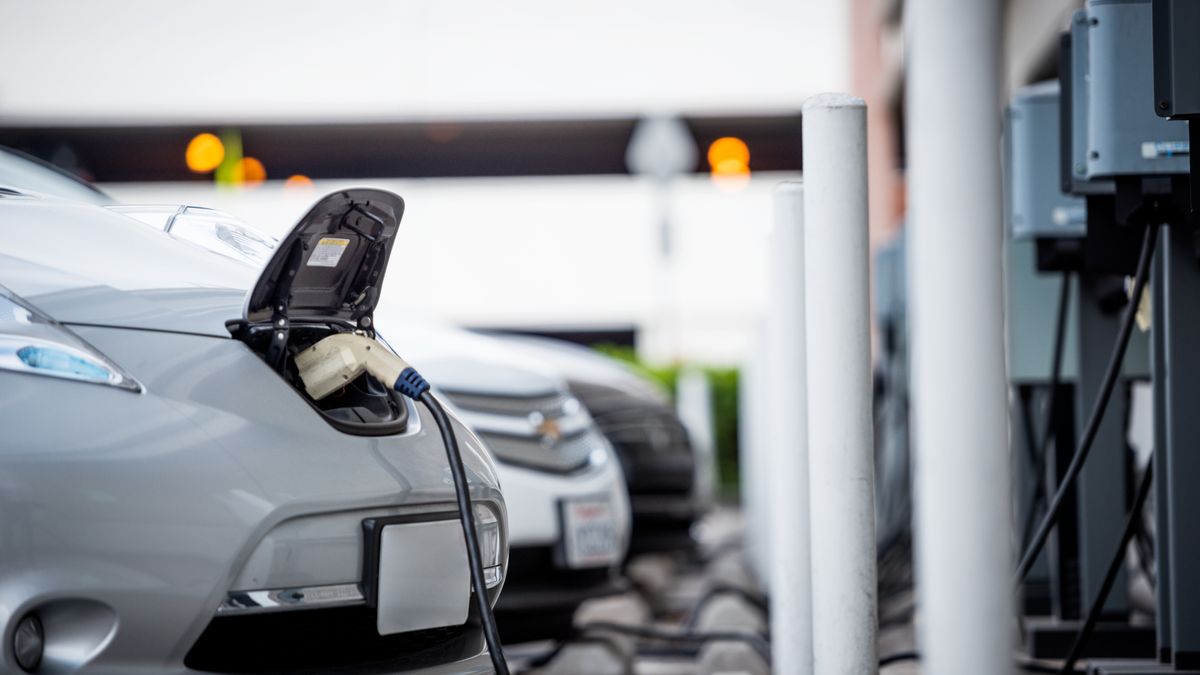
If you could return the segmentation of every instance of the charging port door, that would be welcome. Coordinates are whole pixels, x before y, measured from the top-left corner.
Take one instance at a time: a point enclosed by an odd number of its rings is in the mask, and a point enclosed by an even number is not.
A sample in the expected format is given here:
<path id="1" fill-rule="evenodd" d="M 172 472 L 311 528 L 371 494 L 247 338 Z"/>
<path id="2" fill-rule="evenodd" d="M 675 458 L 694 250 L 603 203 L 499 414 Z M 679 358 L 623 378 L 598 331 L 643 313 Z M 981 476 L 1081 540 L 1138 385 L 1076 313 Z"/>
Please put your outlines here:
<path id="1" fill-rule="evenodd" d="M 271 326 L 281 344 L 271 347 L 281 355 L 286 344 L 289 324 L 297 321 L 336 322 L 373 333 L 373 312 L 378 302 L 387 265 L 404 208 L 404 201 L 394 193 L 373 189 L 348 189 L 331 194 L 319 201 L 280 243 L 246 299 L 243 319 L 248 326 L 260 327 Z"/>

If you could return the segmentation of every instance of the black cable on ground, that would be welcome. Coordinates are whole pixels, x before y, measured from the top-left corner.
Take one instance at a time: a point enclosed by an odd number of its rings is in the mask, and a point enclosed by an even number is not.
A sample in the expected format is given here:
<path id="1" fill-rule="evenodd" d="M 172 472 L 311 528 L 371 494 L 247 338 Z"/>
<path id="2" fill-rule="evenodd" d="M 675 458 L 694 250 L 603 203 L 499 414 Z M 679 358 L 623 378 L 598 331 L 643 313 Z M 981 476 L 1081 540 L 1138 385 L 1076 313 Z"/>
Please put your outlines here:
<path id="1" fill-rule="evenodd" d="M 1087 675 L 1085 671 L 1070 669 L 1064 670 L 1057 666 L 1030 659 L 1017 659 L 1015 663 L 1019 669 L 1027 672 L 1040 673 L 1049 673 L 1055 675 L 1066 673 L 1070 675 Z M 919 651 L 902 651 L 880 657 L 879 662 L 880 668 L 893 664 L 910 661 L 921 661 L 922 657 Z"/>
<path id="2" fill-rule="evenodd" d="M 1046 494 L 1046 466 L 1050 456 L 1049 447 L 1054 438 L 1057 424 L 1059 390 L 1061 385 L 1062 362 L 1064 353 L 1070 302 L 1071 274 L 1068 270 L 1063 275 L 1056 321 L 1054 344 L 1049 388 L 1050 396 L 1046 425 L 1039 444 L 1036 448 L 1033 472 L 1035 480 L 1034 491 L 1032 495 L 1021 534 L 1021 549 L 1024 550 L 1028 545 L 1038 513 L 1039 506 L 1044 502 Z M 1029 441 L 1034 438 L 1032 421 L 1026 413 L 1026 432 Z"/>
<path id="3" fill-rule="evenodd" d="M 910 661 L 920 661 L 921 657 L 919 652 L 915 651 L 902 651 L 883 656 L 879 658 L 878 666 L 881 668 L 892 664 Z"/>
<path id="4" fill-rule="evenodd" d="M 690 644 L 702 644 L 710 642 L 743 642 L 752 647 L 767 664 L 771 663 L 771 654 L 769 642 L 763 637 L 754 633 L 733 631 L 708 631 L 704 632 L 684 631 L 676 631 L 650 626 L 604 622 L 591 622 L 580 626 L 581 633 L 598 632 L 612 632 L 649 640 Z"/>
<path id="5" fill-rule="evenodd" d="M 1067 493 L 1077 478 L 1090 451 L 1122 367 L 1123 360 L 1133 327 L 1139 303 L 1148 278 L 1158 233 L 1158 224 L 1147 226 L 1138 263 L 1131 299 L 1124 309 L 1124 313 L 1109 362 L 1086 425 L 1075 452 L 1038 528 L 1023 555 L 1017 568 L 1016 583 L 1021 583 L 1032 568 L 1058 519 Z"/>
<path id="6" fill-rule="evenodd" d="M 1055 675 L 1060 675 L 1065 672 L 1068 675 L 1087 675 L 1086 670 L 1063 670 L 1058 666 L 1030 659 L 1019 659 L 1017 662 L 1017 667 L 1026 672 L 1037 673 L 1043 673 Z"/>
<path id="7" fill-rule="evenodd" d="M 525 667 L 521 672 L 526 673 L 544 667 L 554 660 L 567 646 L 574 644 L 596 644 L 603 647 L 624 663 L 626 672 L 632 672 L 628 659 L 619 647 L 614 644 L 613 639 L 599 636 L 591 636 L 580 634 L 559 642 L 549 651 L 529 660 Z"/>
<path id="8" fill-rule="evenodd" d="M 456 438 L 451 423 L 440 404 L 426 386 L 416 397 L 430 412 L 440 432 L 445 447 L 455 491 L 458 510 L 465 538 L 471 579 L 483 633 L 495 671 L 499 675 L 509 675 L 509 670 L 505 660 L 497 626 L 488 595 L 467 478 Z"/>
<path id="9" fill-rule="evenodd" d="M 1071 650 L 1060 672 L 1066 674 L 1074 672 L 1074 666 L 1078 661 L 1091 636 L 1120 570 L 1124 563 L 1127 549 L 1141 518 L 1141 514 L 1152 484 L 1152 461 L 1144 473 L 1136 494 L 1134 502 L 1128 515 L 1122 535 L 1111 559 L 1100 589 L 1089 610 L 1084 623 L 1072 646 Z"/>

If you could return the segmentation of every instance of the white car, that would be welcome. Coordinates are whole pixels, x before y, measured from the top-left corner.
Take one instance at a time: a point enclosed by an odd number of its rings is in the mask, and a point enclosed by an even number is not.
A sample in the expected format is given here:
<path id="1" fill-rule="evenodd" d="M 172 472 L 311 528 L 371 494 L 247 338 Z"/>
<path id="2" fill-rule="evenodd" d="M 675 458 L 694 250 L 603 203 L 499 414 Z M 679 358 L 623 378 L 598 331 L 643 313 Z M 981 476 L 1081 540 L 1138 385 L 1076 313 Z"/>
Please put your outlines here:
<path id="1" fill-rule="evenodd" d="M 564 636 L 570 632 L 574 611 L 584 600 L 625 590 L 619 571 L 631 538 L 631 510 L 623 472 L 612 446 L 556 372 L 496 339 L 433 323 L 412 321 L 384 304 L 375 314 L 380 333 L 433 382 L 494 455 L 509 514 L 509 562 L 505 588 L 495 608 L 501 634 L 507 643 Z"/>
<path id="2" fill-rule="evenodd" d="M 518 335 L 497 335 L 495 339 L 554 370 L 566 379 L 572 392 L 585 406 L 613 445 L 621 462 L 631 498 L 633 525 L 630 554 L 689 551 L 696 544 L 692 536 L 693 525 L 711 508 L 711 489 L 704 483 L 710 477 L 686 427 L 675 410 L 669 396 L 620 362 L 580 345 L 547 338 Z"/>

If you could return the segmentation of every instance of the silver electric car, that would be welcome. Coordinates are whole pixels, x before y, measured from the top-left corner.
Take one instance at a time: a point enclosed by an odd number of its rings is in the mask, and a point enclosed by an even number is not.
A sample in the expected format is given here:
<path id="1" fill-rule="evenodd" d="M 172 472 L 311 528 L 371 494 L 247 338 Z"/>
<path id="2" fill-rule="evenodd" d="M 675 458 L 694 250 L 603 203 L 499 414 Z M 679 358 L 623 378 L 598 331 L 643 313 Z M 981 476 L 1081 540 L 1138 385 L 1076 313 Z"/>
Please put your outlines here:
<path id="1" fill-rule="evenodd" d="M 323 199 L 274 250 L 263 272 L 101 206 L 51 197 L 10 183 L 0 188 L 0 673 L 82 674 L 298 672 L 491 672 L 472 599 L 467 558 L 444 449 L 431 417 L 365 374 L 319 402 L 305 395 L 293 362 L 295 352 L 336 331 L 371 333 L 373 313 L 402 210 L 400 198 L 378 190 L 346 190 Z M 507 563 L 507 513 L 491 458 L 471 430 L 454 420 L 471 489 L 491 601 L 501 592 Z"/>

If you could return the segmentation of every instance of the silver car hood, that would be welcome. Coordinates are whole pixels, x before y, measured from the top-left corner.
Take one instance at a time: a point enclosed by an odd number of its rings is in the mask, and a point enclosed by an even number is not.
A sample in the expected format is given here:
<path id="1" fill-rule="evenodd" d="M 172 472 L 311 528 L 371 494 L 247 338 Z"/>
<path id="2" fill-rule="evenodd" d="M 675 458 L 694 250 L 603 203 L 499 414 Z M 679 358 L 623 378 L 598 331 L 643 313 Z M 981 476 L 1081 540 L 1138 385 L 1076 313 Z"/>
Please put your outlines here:
<path id="1" fill-rule="evenodd" d="M 590 349 L 560 340 L 520 335 L 499 335 L 494 338 L 531 359 L 537 360 L 546 366 L 552 368 L 568 381 L 606 386 L 642 400 L 670 406 L 669 399 L 663 390 L 656 387 L 619 361 L 602 355 Z"/>
<path id="2" fill-rule="evenodd" d="M 436 387 L 450 394 L 457 393 L 494 396 L 531 397 L 566 392 L 566 382 L 554 372 L 538 362 L 523 355 L 494 339 L 454 327 L 410 319 L 384 307 L 376 309 L 376 323 L 380 333 L 399 354 L 408 361 Z"/>
<path id="3" fill-rule="evenodd" d="M 179 332 L 228 337 L 225 321 L 241 316 L 246 290 L 252 285 L 258 272 L 253 268 L 172 237 L 125 216 L 89 204 L 41 199 L 0 199 L 0 283 L 64 324 L 83 324 Z"/>

